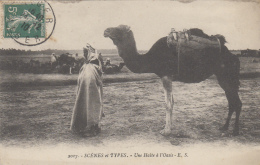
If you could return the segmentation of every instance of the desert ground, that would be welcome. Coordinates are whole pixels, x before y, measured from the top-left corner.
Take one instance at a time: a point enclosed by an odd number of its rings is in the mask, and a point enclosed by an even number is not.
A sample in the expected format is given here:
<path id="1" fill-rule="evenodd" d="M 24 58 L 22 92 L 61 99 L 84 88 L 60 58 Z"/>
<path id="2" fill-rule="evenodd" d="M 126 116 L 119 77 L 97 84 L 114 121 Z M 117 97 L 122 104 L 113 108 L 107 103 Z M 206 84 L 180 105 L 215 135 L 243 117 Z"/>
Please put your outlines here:
<path id="1" fill-rule="evenodd" d="M 219 129 L 225 122 L 228 111 L 228 105 L 224 92 L 219 86 L 214 76 L 200 83 L 188 84 L 173 82 L 174 107 L 172 135 L 165 137 L 158 132 L 165 126 L 165 108 L 163 88 L 160 80 L 154 74 L 138 74 L 130 73 L 125 67 L 120 74 L 112 75 L 104 75 L 104 110 L 105 116 L 102 120 L 102 130 L 100 134 L 94 137 L 84 137 L 72 134 L 69 129 L 73 105 L 74 107 L 77 75 L 38 75 L 1 72 L 0 109 L 0 155 L 5 153 L 2 149 L 6 149 L 6 156 L 12 152 L 34 151 L 33 148 L 38 148 L 47 155 L 52 152 L 51 148 L 56 146 L 60 150 L 82 151 L 86 152 L 89 148 L 95 151 L 117 152 L 112 148 L 119 148 L 123 151 L 134 152 L 141 148 L 153 152 L 170 150 L 190 152 L 190 157 L 196 157 L 200 151 L 216 154 L 211 160 L 215 161 L 221 158 L 221 151 L 225 154 L 234 151 L 239 158 L 235 160 L 243 164 L 242 158 L 238 155 L 242 153 L 251 154 L 247 157 L 254 164 L 260 161 L 258 157 L 260 140 L 260 77 L 256 75 L 260 70 L 260 59 L 254 63 L 248 58 L 241 58 L 243 62 L 241 66 L 241 72 L 242 76 L 239 94 L 243 104 L 240 120 L 240 135 L 233 137 L 234 114 L 228 131 L 222 133 Z M 125 161 L 121 158 L 119 162 Z"/>

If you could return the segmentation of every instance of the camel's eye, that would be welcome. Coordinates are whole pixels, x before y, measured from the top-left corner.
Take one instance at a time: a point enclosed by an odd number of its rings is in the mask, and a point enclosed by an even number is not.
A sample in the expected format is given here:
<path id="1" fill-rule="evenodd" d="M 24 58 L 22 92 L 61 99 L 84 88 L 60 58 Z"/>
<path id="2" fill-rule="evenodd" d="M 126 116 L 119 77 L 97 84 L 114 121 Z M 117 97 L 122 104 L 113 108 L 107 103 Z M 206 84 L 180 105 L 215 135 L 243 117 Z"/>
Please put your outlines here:
<path id="1" fill-rule="evenodd" d="M 120 41 L 122 40 L 123 32 L 120 30 L 119 30 L 115 33 L 116 35 L 116 39 Z"/>

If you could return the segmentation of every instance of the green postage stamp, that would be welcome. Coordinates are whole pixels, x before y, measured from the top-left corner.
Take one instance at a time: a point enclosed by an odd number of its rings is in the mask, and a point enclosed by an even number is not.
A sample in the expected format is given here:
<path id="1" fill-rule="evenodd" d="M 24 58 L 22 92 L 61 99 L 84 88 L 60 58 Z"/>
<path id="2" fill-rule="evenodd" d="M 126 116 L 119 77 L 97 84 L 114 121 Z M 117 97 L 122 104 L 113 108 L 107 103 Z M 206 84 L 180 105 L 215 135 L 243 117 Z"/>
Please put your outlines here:
<path id="1" fill-rule="evenodd" d="M 45 4 L 43 3 L 38 3 L 36 4 L 4 4 L 4 37 L 7 38 L 44 38 L 45 36 L 45 14 L 44 10 L 45 8 Z"/>
<path id="2" fill-rule="evenodd" d="M 54 12 L 50 4 L 46 0 L 36 1 L 15 1 L 11 2 L 6 1 L 0 2 L 2 8 L 2 12 L 0 12 L 1 22 L 1 27 L 3 38 L 8 39 L 6 40 L 13 39 L 17 43 L 24 46 L 34 46 L 39 45 L 43 43 L 49 39 L 53 33 L 54 29 L 55 29 L 56 19 Z"/>

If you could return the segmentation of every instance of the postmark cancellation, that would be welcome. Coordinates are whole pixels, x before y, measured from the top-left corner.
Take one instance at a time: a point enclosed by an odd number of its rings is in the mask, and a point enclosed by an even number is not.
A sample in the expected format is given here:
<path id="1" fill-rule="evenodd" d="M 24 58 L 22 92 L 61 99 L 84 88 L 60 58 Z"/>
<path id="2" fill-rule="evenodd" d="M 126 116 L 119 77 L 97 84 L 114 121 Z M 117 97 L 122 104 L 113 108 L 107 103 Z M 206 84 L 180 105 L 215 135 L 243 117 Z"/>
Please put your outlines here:
<path id="1" fill-rule="evenodd" d="M 14 39 L 18 43 L 22 45 L 29 46 L 35 46 L 47 41 L 50 36 L 51 36 L 53 32 L 55 27 L 56 19 L 52 8 L 47 1 L 31 1 L 23 2 L 19 1 L 17 2 L 7 3 L 1 2 L 3 14 L 1 12 L 1 28 L 2 34 L 4 39 Z"/>

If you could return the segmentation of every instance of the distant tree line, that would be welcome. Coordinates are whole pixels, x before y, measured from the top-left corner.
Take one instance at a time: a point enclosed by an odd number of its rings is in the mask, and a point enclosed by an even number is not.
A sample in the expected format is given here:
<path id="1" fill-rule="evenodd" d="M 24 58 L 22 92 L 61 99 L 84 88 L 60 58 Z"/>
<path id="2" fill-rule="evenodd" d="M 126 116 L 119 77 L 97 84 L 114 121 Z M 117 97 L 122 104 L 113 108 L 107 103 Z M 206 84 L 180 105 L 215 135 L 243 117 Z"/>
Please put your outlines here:
<path id="1" fill-rule="evenodd" d="M 241 55 L 239 56 L 244 57 L 260 57 L 260 50 L 255 50 L 248 49 L 244 50 L 241 50 Z"/>
<path id="2" fill-rule="evenodd" d="M 14 48 L 5 49 L 1 48 L 3 49 L 0 49 L 0 55 L 15 55 L 13 56 L 18 55 L 34 55 L 49 54 L 51 55 L 52 53 L 59 54 L 69 53 L 73 54 L 81 52 L 78 50 L 61 50 L 53 49 L 39 50 L 35 51 L 29 50 L 13 49 Z"/>
<path id="3" fill-rule="evenodd" d="M 3 49 L 0 49 L 0 56 L 3 55 L 36 55 L 49 54 L 50 56 L 53 52 L 54 53 L 57 55 L 68 53 L 73 54 L 79 53 L 77 54 L 83 54 L 83 50 L 60 50 L 54 49 L 38 50 L 36 51 L 28 50 L 12 49 L 14 48 L 5 49 L 1 48 Z M 115 49 L 98 49 L 98 53 L 99 52 L 103 54 L 118 54 L 118 51 Z M 145 50 L 141 50 L 140 53 L 144 53 L 146 52 Z"/>
<path id="4" fill-rule="evenodd" d="M 83 50 L 64 50 L 50 49 L 33 51 L 31 50 L 23 50 L 10 48 L 8 49 L 2 49 L 4 48 L 0 49 L 0 56 L 3 55 L 42 55 L 42 54 L 46 55 L 50 55 L 53 53 L 55 53 L 57 55 L 66 54 L 64 53 L 75 54 L 83 54 Z M 257 50 L 247 49 L 245 50 L 231 50 L 232 53 L 234 53 L 239 56 L 246 57 L 260 57 L 260 50 Z M 104 54 L 118 54 L 118 51 L 115 49 L 98 49 L 98 52 Z M 147 52 L 147 50 L 139 50 L 141 51 L 137 51 L 142 54 Z"/>

